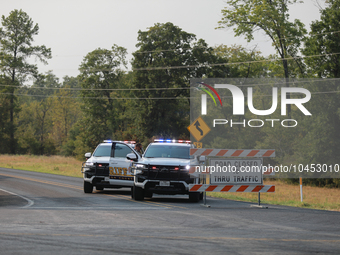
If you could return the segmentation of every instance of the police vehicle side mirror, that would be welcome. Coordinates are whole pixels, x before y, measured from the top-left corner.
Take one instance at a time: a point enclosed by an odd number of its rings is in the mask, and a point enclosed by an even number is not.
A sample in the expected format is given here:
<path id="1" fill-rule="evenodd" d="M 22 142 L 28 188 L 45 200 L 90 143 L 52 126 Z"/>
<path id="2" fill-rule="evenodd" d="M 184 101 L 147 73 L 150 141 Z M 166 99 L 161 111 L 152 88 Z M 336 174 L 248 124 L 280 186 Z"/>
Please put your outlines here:
<path id="1" fill-rule="evenodd" d="M 87 152 L 89 153 L 85 153 L 85 158 L 87 159 L 91 157 L 91 152 Z"/>
<path id="2" fill-rule="evenodd" d="M 138 159 L 136 155 L 137 154 L 131 153 L 130 153 L 126 155 L 126 158 L 129 160 L 137 161 Z"/>

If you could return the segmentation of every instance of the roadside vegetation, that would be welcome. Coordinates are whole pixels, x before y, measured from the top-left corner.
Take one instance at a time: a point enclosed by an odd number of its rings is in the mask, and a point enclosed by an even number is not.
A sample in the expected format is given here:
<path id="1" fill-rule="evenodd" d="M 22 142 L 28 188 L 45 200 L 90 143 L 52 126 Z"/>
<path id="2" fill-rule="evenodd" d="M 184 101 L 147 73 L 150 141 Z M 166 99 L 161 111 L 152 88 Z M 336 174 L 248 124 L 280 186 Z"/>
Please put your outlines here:
<path id="1" fill-rule="evenodd" d="M 0 155 L 0 167 L 12 169 L 16 169 L 23 170 L 46 173 L 53 174 L 69 176 L 74 177 L 82 177 L 81 171 L 81 167 L 82 161 L 76 159 L 72 157 L 56 156 L 47 156 L 25 155 Z"/>
<path id="2" fill-rule="evenodd" d="M 275 185 L 275 193 L 261 193 L 260 196 L 261 205 L 265 204 L 280 205 L 284 205 L 288 206 L 309 208 L 316 209 L 329 210 L 340 211 L 340 189 L 336 188 L 333 188 L 306 186 L 303 185 L 303 202 L 301 202 L 300 193 L 300 185 L 296 184 L 291 184 L 287 183 L 283 180 L 265 180 L 264 183 L 266 185 Z M 258 203 L 258 193 L 224 193 L 210 192 L 212 193 L 207 193 L 209 196 L 241 201 L 244 201 Z"/>
<path id="3" fill-rule="evenodd" d="M 285 183 L 284 181 L 267 179 L 264 184 L 268 184 L 275 185 L 276 189 L 276 193 L 261 193 L 261 204 L 285 205 L 289 206 L 319 209 L 340 211 L 340 189 L 334 188 L 303 186 L 303 203 L 300 202 L 300 186 L 298 185 Z M 82 177 L 81 170 L 82 161 L 76 159 L 71 157 L 55 156 L 43 156 L 21 155 L 0 155 L 0 167 L 47 173 L 61 175 L 76 177 Z M 222 193 L 210 192 L 206 194 L 213 197 L 257 203 L 258 201 L 258 193 L 244 193 Z"/>

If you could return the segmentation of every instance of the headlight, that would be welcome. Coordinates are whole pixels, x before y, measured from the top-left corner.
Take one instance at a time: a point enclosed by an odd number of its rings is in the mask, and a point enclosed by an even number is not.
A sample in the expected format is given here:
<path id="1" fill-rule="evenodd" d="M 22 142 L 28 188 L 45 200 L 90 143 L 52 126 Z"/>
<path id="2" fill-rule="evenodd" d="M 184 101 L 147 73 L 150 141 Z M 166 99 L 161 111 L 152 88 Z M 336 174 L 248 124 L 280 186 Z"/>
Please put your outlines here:
<path id="1" fill-rule="evenodd" d="M 148 168 L 144 165 L 142 164 L 133 164 L 131 169 L 134 174 L 140 174 L 144 172 L 142 171 Z"/>
<path id="2" fill-rule="evenodd" d="M 186 165 L 185 169 L 188 170 L 190 169 L 190 165 Z"/>
<path id="3" fill-rule="evenodd" d="M 85 162 L 85 164 L 83 166 L 83 170 L 81 170 L 85 172 L 86 171 L 90 171 L 90 167 L 94 165 L 94 163 L 92 162 Z"/>

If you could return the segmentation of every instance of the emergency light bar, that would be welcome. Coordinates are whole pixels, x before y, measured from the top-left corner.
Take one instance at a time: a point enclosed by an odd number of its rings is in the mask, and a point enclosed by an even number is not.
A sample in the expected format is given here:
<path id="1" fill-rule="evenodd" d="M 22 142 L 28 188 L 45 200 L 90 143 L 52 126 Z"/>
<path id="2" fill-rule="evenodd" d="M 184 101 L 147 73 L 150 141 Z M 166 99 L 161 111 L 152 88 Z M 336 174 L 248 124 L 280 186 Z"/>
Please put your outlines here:
<path id="1" fill-rule="evenodd" d="M 154 142 L 157 142 L 164 143 L 162 142 L 167 143 L 191 143 L 191 141 L 189 140 L 183 140 L 167 139 L 154 139 Z"/>
<path id="2" fill-rule="evenodd" d="M 127 144 L 134 144 L 137 142 L 135 141 L 121 141 L 119 142 L 123 142 Z M 110 140 L 105 140 L 102 142 L 107 143 L 111 143 L 114 141 Z"/>

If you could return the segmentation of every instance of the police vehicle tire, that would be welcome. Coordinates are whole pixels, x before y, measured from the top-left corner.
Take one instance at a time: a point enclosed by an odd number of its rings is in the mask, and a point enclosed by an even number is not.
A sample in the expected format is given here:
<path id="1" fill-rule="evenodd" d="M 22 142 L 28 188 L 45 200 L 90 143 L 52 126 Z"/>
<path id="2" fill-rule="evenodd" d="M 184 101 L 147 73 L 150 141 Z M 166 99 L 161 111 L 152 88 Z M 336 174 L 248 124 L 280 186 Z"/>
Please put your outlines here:
<path id="1" fill-rule="evenodd" d="M 200 192 L 189 192 L 189 200 L 192 202 L 199 202 L 200 200 Z"/>
<path id="2" fill-rule="evenodd" d="M 135 200 L 144 200 L 144 190 L 142 188 L 134 186 L 133 191 L 134 194 L 133 195 Z"/>
<path id="3" fill-rule="evenodd" d="M 84 181 L 84 193 L 92 193 L 93 191 L 93 185 L 91 183 Z"/>
<path id="4" fill-rule="evenodd" d="M 134 186 L 132 186 L 131 189 L 131 198 L 134 199 Z"/>

